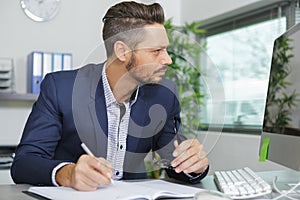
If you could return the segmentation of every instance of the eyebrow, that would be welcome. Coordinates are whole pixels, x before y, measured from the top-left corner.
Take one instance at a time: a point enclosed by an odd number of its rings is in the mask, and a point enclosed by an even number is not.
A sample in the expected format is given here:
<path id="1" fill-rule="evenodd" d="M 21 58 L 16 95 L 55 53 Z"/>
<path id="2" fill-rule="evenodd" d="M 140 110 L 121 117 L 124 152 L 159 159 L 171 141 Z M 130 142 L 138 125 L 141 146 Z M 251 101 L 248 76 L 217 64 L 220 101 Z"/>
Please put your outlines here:
<path id="1" fill-rule="evenodd" d="M 151 47 L 149 48 L 158 49 L 164 49 L 168 48 L 169 45 L 164 45 L 166 46 L 157 46 Z"/>
<path id="2" fill-rule="evenodd" d="M 170 46 L 168 45 L 164 46 L 159 47 L 161 48 L 168 48 Z"/>
<path id="3" fill-rule="evenodd" d="M 168 45 L 164 45 L 158 46 L 160 45 L 156 46 L 152 46 L 146 47 L 138 48 L 135 50 L 141 49 L 139 50 L 144 49 L 152 50 L 161 49 L 167 49 L 169 47 L 169 43 Z"/>

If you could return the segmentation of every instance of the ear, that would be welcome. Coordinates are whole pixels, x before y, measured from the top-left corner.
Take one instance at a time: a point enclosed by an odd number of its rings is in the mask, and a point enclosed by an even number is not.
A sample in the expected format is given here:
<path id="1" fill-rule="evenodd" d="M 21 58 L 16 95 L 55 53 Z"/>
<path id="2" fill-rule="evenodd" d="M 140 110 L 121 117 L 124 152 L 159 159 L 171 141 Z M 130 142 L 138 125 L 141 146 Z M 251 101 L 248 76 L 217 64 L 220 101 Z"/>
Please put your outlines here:
<path id="1" fill-rule="evenodd" d="M 119 60 L 124 62 L 125 61 L 126 61 L 128 55 L 126 54 L 128 54 L 130 50 L 128 46 L 123 42 L 121 41 L 116 41 L 114 45 L 114 52 L 116 56 Z"/>

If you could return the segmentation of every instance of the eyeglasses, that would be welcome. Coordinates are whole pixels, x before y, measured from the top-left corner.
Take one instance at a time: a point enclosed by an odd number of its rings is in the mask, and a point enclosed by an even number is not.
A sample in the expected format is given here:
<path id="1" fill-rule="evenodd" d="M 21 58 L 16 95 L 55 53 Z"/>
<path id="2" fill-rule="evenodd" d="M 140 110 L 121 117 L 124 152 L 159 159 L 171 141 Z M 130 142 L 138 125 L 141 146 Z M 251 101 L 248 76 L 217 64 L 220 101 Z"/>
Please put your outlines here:
<path id="1" fill-rule="evenodd" d="M 172 167 L 171 162 L 171 161 L 167 159 L 163 159 L 157 160 L 155 157 L 153 160 L 153 166 L 161 169 L 174 169 L 174 167 Z"/>

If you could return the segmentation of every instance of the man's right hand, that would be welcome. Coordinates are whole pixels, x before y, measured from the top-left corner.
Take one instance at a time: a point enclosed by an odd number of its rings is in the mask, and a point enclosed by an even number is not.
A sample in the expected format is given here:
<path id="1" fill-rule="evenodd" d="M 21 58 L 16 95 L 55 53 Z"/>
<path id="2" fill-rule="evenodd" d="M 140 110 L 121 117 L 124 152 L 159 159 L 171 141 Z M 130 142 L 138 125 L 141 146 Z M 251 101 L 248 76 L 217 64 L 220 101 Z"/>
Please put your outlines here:
<path id="1" fill-rule="evenodd" d="M 113 176 L 112 169 L 112 164 L 107 161 L 103 158 L 99 158 L 84 154 L 78 160 L 76 164 L 68 164 L 59 169 L 56 174 L 55 178 L 57 183 L 62 186 L 71 187 L 77 190 L 86 191 L 92 191 L 97 189 L 99 185 L 106 185 L 110 184 L 110 180 Z"/>

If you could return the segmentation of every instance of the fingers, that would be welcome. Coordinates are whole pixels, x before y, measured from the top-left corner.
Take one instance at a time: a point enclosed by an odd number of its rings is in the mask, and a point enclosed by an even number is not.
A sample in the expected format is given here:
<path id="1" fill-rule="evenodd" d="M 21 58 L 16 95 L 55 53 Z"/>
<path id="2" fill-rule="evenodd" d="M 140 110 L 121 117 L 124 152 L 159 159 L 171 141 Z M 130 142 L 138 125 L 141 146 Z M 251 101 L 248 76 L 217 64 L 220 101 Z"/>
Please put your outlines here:
<path id="1" fill-rule="evenodd" d="M 172 156 L 176 157 L 171 163 L 171 164 L 175 169 L 176 172 L 179 173 L 183 171 L 185 173 L 200 173 L 204 172 L 208 165 L 208 160 L 202 144 L 200 144 L 198 140 L 194 139 L 190 140 L 187 140 L 183 141 L 179 146 L 176 140 L 174 143 L 175 149 Z"/>
<path id="2" fill-rule="evenodd" d="M 99 185 L 106 185 L 110 184 L 110 180 L 113 176 L 112 171 L 112 165 L 104 159 L 86 155 L 82 155 L 79 159 L 74 168 L 72 172 L 71 186 L 76 189 L 79 190 L 86 191 L 95 190 L 97 189 Z"/>
<path id="3" fill-rule="evenodd" d="M 103 158 L 98 158 L 92 157 L 95 158 L 91 161 L 95 161 L 97 162 L 93 162 L 89 163 L 92 167 L 101 174 L 108 178 L 109 179 L 113 177 L 112 168 L 113 168 L 112 164 L 107 161 Z"/>
<path id="4" fill-rule="evenodd" d="M 179 147 L 177 146 L 179 145 L 177 140 L 175 140 L 174 143 L 175 148 Z"/>

